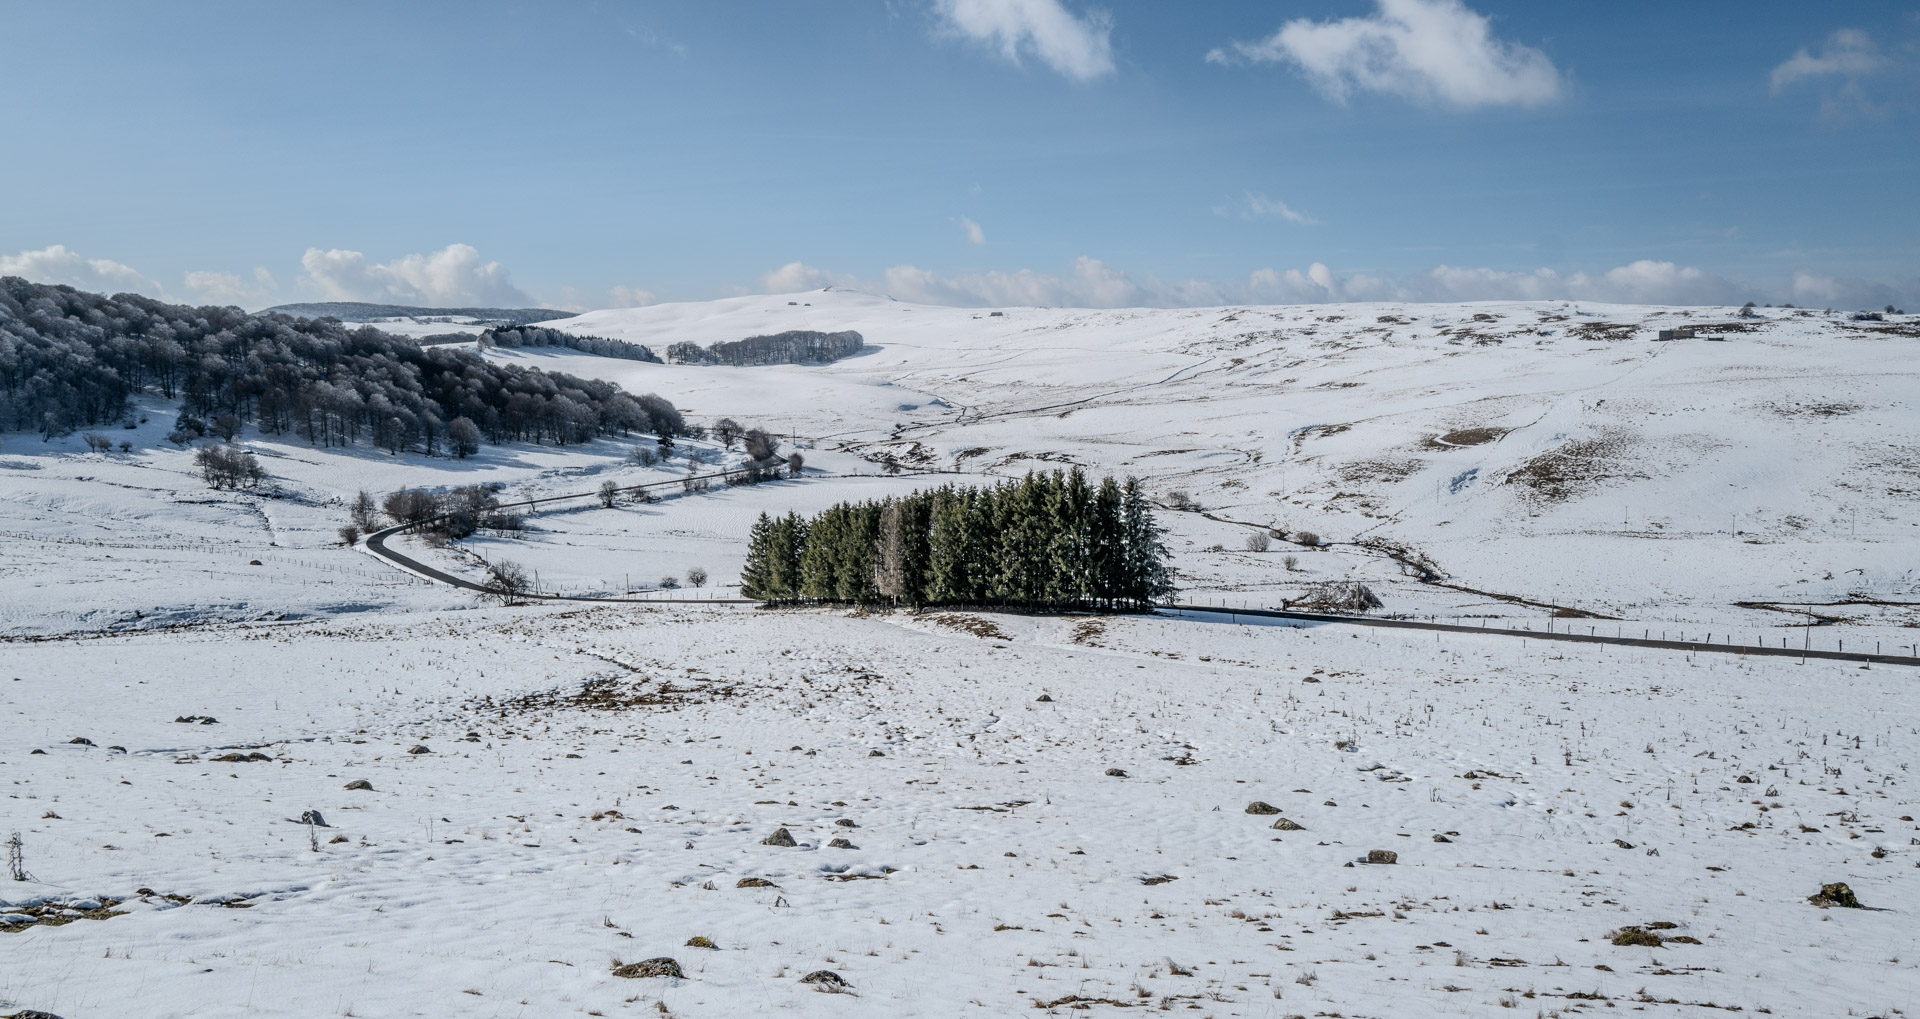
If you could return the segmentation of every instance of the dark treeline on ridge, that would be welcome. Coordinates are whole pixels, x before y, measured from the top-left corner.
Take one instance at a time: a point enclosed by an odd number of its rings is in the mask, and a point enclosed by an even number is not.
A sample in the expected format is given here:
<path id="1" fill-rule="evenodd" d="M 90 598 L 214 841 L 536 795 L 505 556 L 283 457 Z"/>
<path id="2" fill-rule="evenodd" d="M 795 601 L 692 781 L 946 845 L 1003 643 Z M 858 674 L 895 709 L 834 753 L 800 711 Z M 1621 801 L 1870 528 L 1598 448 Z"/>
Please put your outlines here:
<path id="1" fill-rule="evenodd" d="M 859 332 L 850 330 L 832 333 L 804 330 L 793 330 L 775 334 L 749 337 L 741 340 L 717 342 L 705 347 L 686 341 L 673 343 L 667 349 L 668 358 L 676 364 L 744 366 L 782 364 L 816 364 L 829 363 L 858 353 L 863 347 L 863 337 Z"/>
<path id="2" fill-rule="evenodd" d="M 483 331 L 478 340 L 479 347 L 494 346 L 512 348 L 550 346 L 564 347 L 599 356 L 660 363 L 661 359 L 647 346 L 620 340 L 589 336 L 578 336 L 555 329 L 535 326 L 493 328 Z M 456 342 L 467 337 L 440 336 L 429 339 L 435 342 Z"/>
<path id="3" fill-rule="evenodd" d="M 776 519 L 763 514 L 753 527 L 741 585 L 744 595 L 769 600 L 925 606 L 956 605 L 1115 611 L 1146 608 L 1172 591 L 1162 534 L 1136 480 L 1106 478 L 1095 487 L 1077 467 L 1070 472 L 1034 473 L 987 488 L 950 486 L 877 502 L 838 504 L 808 521 L 792 514 Z"/>
<path id="4" fill-rule="evenodd" d="M 0 277 L 0 430 L 39 430 L 45 438 L 123 420 L 132 395 L 148 390 L 181 402 L 181 418 L 172 437 L 181 443 L 208 433 L 229 437 L 247 422 L 269 435 L 292 433 L 316 445 L 333 446 L 369 441 L 385 449 L 471 454 L 482 440 L 576 443 L 611 434 L 686 435 L 687 424 L 669 401 L 655 395 L 630 396 L 611 383 L 489 362 L 471 351 L 433 348 L 369 327 L 351 328 L 336 320 L 249 314 L 237 308 L 177 306 L 135 294 L 101 295 Z"/>

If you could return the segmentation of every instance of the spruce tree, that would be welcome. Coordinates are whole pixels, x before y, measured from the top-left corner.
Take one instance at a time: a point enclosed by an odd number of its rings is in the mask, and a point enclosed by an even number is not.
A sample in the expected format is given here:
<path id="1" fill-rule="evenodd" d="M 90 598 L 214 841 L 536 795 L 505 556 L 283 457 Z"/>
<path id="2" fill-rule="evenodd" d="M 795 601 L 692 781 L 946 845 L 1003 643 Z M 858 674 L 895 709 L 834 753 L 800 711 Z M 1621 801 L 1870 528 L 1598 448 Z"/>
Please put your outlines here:
<path id="1" fill-rule="evenodd" d="M 748 553 L 741 574 L 741 592 L 747 598 L 774 599 L 782 596 L 773 583 L 774 575 L 772 556 L 775 525 L 763 511 L 750 529 Z"/>
<path id="2" fill-rule="evenodd" d="M 1168 553 L 1161 541 L 1161 531 L 1154 519 L 1137 479 L 1129 478 L 1124 487 L 1124 511 L 1126 579 L 1124 596 L 1135 608 L 1148 608 L 1172 591 L 1172 586 L 1166 563 Z"/>

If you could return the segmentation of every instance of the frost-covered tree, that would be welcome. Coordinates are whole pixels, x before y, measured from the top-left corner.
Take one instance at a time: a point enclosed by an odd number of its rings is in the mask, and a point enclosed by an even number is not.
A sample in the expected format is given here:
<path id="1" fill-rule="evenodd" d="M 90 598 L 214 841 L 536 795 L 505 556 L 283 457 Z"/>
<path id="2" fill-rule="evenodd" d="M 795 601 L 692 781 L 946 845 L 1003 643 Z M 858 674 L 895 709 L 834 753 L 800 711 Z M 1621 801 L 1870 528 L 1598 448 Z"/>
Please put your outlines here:
<path id="1" fill-rule="evenodd" d="M 47 439 L 122 419 L 133 396 L 147 391 L 180 402 L 180 419 L 168 438 L 182 447 L 210 433 L 229 440 L 250 423 L 270 437 L 291 433 L 319 447 L 372 443 L 396 452 L 433 450 L 443 434 L 454 451 L 477 449 L 478 441 L 575 444 L 605 435 L 682 434 L 688 426 L 673 404 L 655 395 L 629 395 L 613 384 L 489 361 L 470 350 L 436 346 L 335 320 L 248 313 L 234 307 L 183 307 L 128 293 L 108 296 L 0 277 L 0 431 L 36 429 Z M 449 423 L 463 417 L 480 436 L 453 434 Z"/>
<path id="2" fill-rule="evenodd" d="M 470 418 L 462 415 L 449 422 L 446 428 L 446 436 L 449 449 L 459 458 L 464 459 L 478 452 L 483 436 L 479 426 Z"/>

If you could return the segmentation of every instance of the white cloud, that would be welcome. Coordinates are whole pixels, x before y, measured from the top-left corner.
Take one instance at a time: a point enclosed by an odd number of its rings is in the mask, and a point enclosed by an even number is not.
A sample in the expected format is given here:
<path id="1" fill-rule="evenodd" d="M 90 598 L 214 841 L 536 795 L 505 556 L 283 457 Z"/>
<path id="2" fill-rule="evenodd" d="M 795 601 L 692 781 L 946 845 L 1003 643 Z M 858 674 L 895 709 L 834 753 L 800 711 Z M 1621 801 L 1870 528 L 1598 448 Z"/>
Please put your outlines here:
<path id="1" fill-rule="evenodd" d="M 239 306 L 256 309 L 270 303 L 273 291 L 277 290 L 277 283 L 269 271 L 263 267 L 256 267 L 249 278 L 230 272 L 200 270 L 187 272 L 184 279 L 185 285 L 198 301 L 211 304 Z"/>
<path id="2" fill-rule="evenodd" d="M 1284 202 L 1270 198 L 1263 193 L 1247 191 L 1238 202 L 1213 208 L 1215 213 L 1222 216 L 1235 215 L 1248 220 L 1275 217 L 1300 225 L 1317 225 L 1318 221 L 1312 217 L 1291 207 Z"/>
<path id="3" fill-rule="evenodd" d="M 429 255 L 410 254 L 386 263 L 369 263 L 361 251 L 308 249 L 301 261 L 308 275 L 303 279 L 330 300 L 409 304 L 433 307 L 476 306 L 527 306 L 535 302 L 510 282 L 507 269 L 498 261 L 482 263 L 477 249 L 457 242 Z"/>
<path id="4" fill-rule="evenodd" d="M 1322 303 L 1326 302 L 1407 300 L 1404 292 L 1395 288 L 1382 278 L 1363 274 L 1339 278 L 1324 264 L 1315 261 L 1305 272 L 1295 269 L 1281 271 L 1269 268 L 1258 270 L 1251 274 L 1245 292 L 1249 300 L 1282 303 Z"/>
<path id="5" fill-rule="evenodd" d="M 961 217 L 958 221 L 963 228 L 969 242 L 974 245 L 985 245 L 986 239 L 983 230 L 978 223 L 968 217 Z"/>
<path id="6" fill-rule="evenodd" d="M 1833 33 L 1823 44 L 1817 56 L 1803 46 L 1791 57 L 1774 68 L 1771 73 L 1771 89 L 1777 94 L 1787 87 L 1802 80 L 1840 75 L 1854 77 L 1875 71 L 1886 63 L 1872 39 L 1863 31 L 1856 29 L 1842 29 Z"/>
<path id="7" fill-rule="evenodd" d="M 909 302 L 959 306 L 1030 306 L 1119 307 L 1173 303 L 1157 285 L 1144 286 L 1095 258 L 1076 258 L 1072 274 L 1066 277 L 1025 270 L 1010 273 L 998 271 L 945 276 L 909 265 L 895 266 L 885 271 L 884 290 L 891 296 Z"/>
<path id="8" fill-rule="evenodd" d="M 860 287 L 860 281 L 853 276 L 835 273 L 809 266 L 796 260 L 762 276 L 761 283 L 763 292 L 779 294 L 815 290 L 834 285 Z"/>
<path id="9" fill-rule="evenodd" d="M 1837 277 L 1817 273 L 1807 269 L 1799 269 L 1794 272 L 1791 279 L 1790 300 L 1799 305 L 1843 309 L 1877 309 L 1889 304 L 1902 305 L 1910 310 L 1920 303 L 1920 276 L 1896 286 L 1853 277 Z"/>
<path id="10" fill-rule="evenodd" d="M 627 308 L 648 306 L 658 302 L 657 296 L 648 290 L 618 285 L 611 290 L 612 307 Z"/>
<path id="11" fill-rule="evenodd" d="M 1076 16 L 1058 0 L 936 0 L 934 8 L 946 28 L 972 40 L 997 47 L 1005 58 L 1017 64 L 1023 53 L 1031 53 L 1063 76 L 1079 81 L 1090 81 L 1114 71 L 1110 45 L 1111 21 L 1103 12 L 1091 11 Z"/>
<path id="12" fill-rule="evenodd" d="M 1456 0 L 1376 0 L 1377 10 L 1373 15 L 1322 22 L 1300 19 L 1287 22 L 1274 35 L 1254 43 L 1236 42 L 1207 54 L 1208 61 L 1225 64 L 1237 59 L 1293 65 L 1326 95 L 1342 103 L 1354 89 L 1397 95 L 1414 101 L 1464 108 L 1506 105 L 1539 106 L 1560 98 L 1564 85 L 1561 73 L 1542 51 L 1493 38 L 1487 18 Z"/>
<path id="13" fill-rule="evenodd" d="M 1517 271 L 1442 265 L 1399 278 L 1365 273 L 1341 275 L 1318 261 L 1303 269 L 1264 268 L 1250 274 L 1243 283 L 1223 285 L 1197 280 L 1166 282 L 1149 275 L 1139 278 L 1099 260 L 1081 256 L 1066 275 L 1025 269 L 947 275 L 910 265 L 892 266 L 873 282 L 792 262 L 762 279 L 763 292 L 784 293 L 830 285 L 849 286 L 909 302 L 956 307 L 1208 307 L 1242 303 L 1441 302 L 1501 300 L 1527 301 L 1578 300 L 1605 303 L 1693 306 L 1788 300 L 1804 304 L 1868 307 L 1903 301 L 1920 305 L 1920 279 L 1900 289 L 1858 280 L 1836 280 L 1806 272 L 1796 274 L 1787 297 L 1778 289 L 1756 289 L 1700 268 L 1644 259 L 1597 273 L 1563 273 L 1547 268 Z"/>
<path id="14" fill-rule="evenodd" d="M 23 251 L 15 255 L 0 255 L 0 276 L 20 276 L 32 282 L 69 285 L 81 290 L 104 293 L 135 292 L 163 298 L 167 293 L 160 284 L 127 265 L 107 259 L 88 259 L 58 243 L 42 249 Z"/>
<path id="15" fill-rule="evenodd" d="M 1721 305 L 1742 303 L 1752 295 L 1748 289 L 1698 267 L 1684 267 L 1665 261 L 1641 260 L 1594 275 L 1583 272 L 1564 274 L 1546 268 L 1525 272 L 1507 272 L 1481 268 L 1438 266 L 1417 276 L 1410 286 L 1426 300 L 1537 300 L 1570 299 L 1609 303 L 1675 305 Z"/>

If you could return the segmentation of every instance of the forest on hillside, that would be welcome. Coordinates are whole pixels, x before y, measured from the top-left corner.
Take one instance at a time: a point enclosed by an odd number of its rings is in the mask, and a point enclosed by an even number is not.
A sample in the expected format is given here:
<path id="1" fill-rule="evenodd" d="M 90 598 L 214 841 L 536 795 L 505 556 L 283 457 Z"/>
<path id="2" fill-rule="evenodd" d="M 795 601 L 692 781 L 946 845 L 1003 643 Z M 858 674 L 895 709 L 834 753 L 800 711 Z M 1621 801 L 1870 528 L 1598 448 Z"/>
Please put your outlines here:
<path id="1" fill-rule="evenodd" d="M 782 333 L 747 337 L 741 340 L 716 342 L 704 348 L 690 341 L 675 342 L 667 347 L 667 356 L 672 362 L 682 364 L 744 366 L 782 364 L 824 364 L 857 354 L 863 347 L 864 340 L 859 332 L 851 330 L 830 333 L 807 330 L 791 330 Z"/>
<path id="2" fill-rule="evenodd" d="M 556 329 L 535 326 L 492 327 L 481 333 L 477 342 L 480 348 L 497 347 L 512 348 L 554 346 L 567 348 L 598 356 L 661 363 L 661 359 L 647 346 L 620 340 L 570 334 Z M 464 336 L 443 336 L 424 339 L 423 345 L 438 342 L 460 342 L 469 338 Z"/>
<path id="3" fill-rule="evenodd" d="M 954 605 L 1113 611 L 1145 609 L 1172 592 L 1171 577 L 1161 531 L 1136 479 L 1105 478 L 1096 486 L 1077 468 L 1069 472 L 1034 473 L 990 487 L 947 486 L 894 499 L 839 504 L 810 519 L 761 515 L 752 529 L 741 589 L 745 596 L 769 600 L 929 606 Z"/>
<path id="4" fill-rule="evenodd" d="M 490 362 L 472 351 L 430 347 L 367 326 L 352 328 L 336 320 L 247 313 L 237 308 L 179 306 L 134 294 L 103 295 L 0 277 L 0 430 L 37 430 L 46 438 L 124 420 L 132 397 L 145 391 L 181 401 L 175 442 L 215 433 L 227 438 L 246 423 L 269 435 L 292 433 L 317 446 L 353 445 L 365 441 L 387 449 L 468 455 L 484 440 L 577 443 L 610 434 L 684 435 L 688 426 L 670 402 L 656 395 L 630 395 L 612 383 Z"/>

